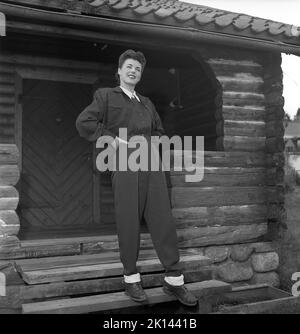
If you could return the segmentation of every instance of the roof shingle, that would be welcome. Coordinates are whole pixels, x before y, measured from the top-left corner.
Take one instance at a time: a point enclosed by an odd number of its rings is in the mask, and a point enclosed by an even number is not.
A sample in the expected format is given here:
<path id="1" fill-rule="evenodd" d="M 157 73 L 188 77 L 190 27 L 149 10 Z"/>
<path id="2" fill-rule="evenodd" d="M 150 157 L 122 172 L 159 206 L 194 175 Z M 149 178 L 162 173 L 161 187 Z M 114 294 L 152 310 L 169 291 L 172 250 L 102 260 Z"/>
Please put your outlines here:
<path id="1" fill-rule="evenodd" d="M 67 10 L 76 8 L 81 14 L 115 17 L 128 20 L 178 26 L 190 27 L 196 29 L 211 31 L 215 30 L 222 33 L 237 35 L 259 39 L 269 39 L 273 41 L 275 37 L 279 42 L 291 43 L 294 45 L 300 45 L 300 28 L 289 24 L 281 23 L 240 13 L 235 13 L 214 8 L 182 2 L 177 0 L 71 0 L 53 0 L 49 1 L 33 0 L 5 0 L 9 2 L 21 4 L 25 6 L 27 5 L 55 9 L 55 8 Z"/>

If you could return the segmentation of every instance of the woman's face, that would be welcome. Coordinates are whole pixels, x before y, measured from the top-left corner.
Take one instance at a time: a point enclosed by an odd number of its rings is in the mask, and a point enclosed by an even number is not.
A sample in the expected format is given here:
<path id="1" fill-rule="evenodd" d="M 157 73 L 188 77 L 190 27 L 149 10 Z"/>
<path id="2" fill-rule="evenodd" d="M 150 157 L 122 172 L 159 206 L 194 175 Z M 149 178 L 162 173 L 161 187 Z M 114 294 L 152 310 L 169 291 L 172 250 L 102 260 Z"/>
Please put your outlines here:
<path id="1" fill-rule="evenodd" d="M 128 58 L 130 59 L 126 59 L 121 68 L 118 68 L 118 72 L 120 80 L 120 84 L 124 86 L 128 86 L 135 87 L 136 84 L 140 81 L 142 73 L 142 66 L 140 62 L 136 60 L 132 59 Z"/>

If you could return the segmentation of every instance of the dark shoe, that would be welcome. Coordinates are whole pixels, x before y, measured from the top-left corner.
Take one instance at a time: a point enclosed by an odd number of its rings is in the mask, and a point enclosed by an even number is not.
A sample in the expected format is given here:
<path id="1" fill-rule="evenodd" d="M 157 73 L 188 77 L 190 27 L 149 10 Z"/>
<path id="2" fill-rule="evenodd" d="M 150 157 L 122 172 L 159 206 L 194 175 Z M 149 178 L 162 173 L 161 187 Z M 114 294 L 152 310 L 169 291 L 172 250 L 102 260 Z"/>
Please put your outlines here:
<path id="1" fill-rule="evenodd" d="M 183 305 L 188 306 L 196 306 L 198 302 L 198 299 L 189 291 L 187 289 L 184 285 L 179 286 L 175 286 L 168 284 L 164 279 L 163 285 L 163 289 L 166 294 L 172 295 L 176 297 Z"/>
<path id="2" fill-rule="evenodd" d="M 134 301 L 139 302 L 143 302 L 147 300 L 147 297 L 142 287 L 141 282 L 131 283 L 125 283 L 124 281 L 125 289 L 125 293 Z"/>

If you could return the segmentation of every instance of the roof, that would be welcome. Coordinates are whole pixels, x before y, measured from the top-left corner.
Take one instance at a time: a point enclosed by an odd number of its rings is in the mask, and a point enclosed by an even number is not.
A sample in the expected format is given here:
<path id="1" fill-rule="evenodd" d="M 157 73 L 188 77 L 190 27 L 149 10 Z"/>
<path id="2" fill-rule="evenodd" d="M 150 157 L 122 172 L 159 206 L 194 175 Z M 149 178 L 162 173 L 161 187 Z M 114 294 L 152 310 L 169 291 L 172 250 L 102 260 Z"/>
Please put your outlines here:
<path id="1" fill-rule="evenodd" d="M 53 0 L 49 1 L 45 0 L 7 0 L 2 2 L 12 3 L 42 9 L 54 10 L 77 13 L 83 15 L 90 15 L 130 21 L 140 22 L 188 28 L 192 28 L 201 31 L 215 32 L 223 34 L 245 37 L 249 37 L 259 40 L 278 42 L 284 45 L 300 46 L 300 28 L 292 25 L 239 13 L 236 13 L 204 6 L 187 3 L 175 0 L 87 0 L 83 1 L 75 0 Z"/>

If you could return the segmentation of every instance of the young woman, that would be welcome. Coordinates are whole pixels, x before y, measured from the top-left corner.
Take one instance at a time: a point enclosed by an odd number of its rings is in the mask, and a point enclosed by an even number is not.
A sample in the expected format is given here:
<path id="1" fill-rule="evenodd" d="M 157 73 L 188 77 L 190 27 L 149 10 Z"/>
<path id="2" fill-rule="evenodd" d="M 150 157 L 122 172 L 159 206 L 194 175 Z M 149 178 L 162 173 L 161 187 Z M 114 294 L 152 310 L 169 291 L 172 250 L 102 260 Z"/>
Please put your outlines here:
<path id="1" fill-rule="evenodd" d="M 141 279 L 136 264 L 138 259 L 140 240 L 140 225 L 143 217 L 146 221 L 157 255 L 165 270 L 165 277 L 163 283 L 163 288 L 166 293 L 175 295 L 179 301 L 185 305 L 192 306 L 197 305 L 197 299 L 186 289 L 180 263 L 176 230 L 171 211 L 166 180 L 163 171 L 151 171 L 149 167 L 148 170 L 133 171 L 129 169 L 125 171 L 116 169 L 112 174 L 112 182 L 114 197 L 115 213 L 120 253 L 120 258 L 124 268 L 124 279 L 125 291 L 133 300 L 141 302 L 147 298 L 141 284 Z M 93 141 L 104 135 L 112 137 L 111 144 L 118 154 L 122 144 L 130 152 L 127 141 L 118 137 L 119 129 L 126 128 L 128 138 L 138 135 L 143 137 L 151 151 L 150 136 L 161 136 L 164 132 L 161 121 L 151 101 L 147 98 L 137 93 L 134 89 L 141 79 L 146 63 L 146 59 L 142 53 L 127 49 L 119 58 L 118 69 L 119 86 L 114 88 L 101 88 L 95 92 L 93 101 L 78 117 L 76 125 L 80 135 L 88 140 Z"/>

